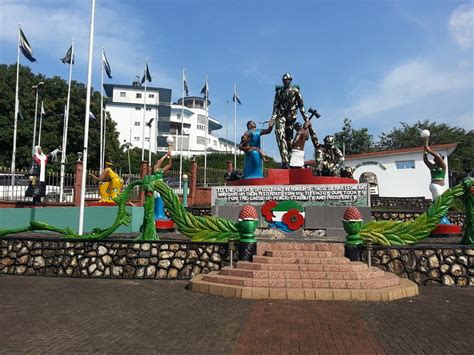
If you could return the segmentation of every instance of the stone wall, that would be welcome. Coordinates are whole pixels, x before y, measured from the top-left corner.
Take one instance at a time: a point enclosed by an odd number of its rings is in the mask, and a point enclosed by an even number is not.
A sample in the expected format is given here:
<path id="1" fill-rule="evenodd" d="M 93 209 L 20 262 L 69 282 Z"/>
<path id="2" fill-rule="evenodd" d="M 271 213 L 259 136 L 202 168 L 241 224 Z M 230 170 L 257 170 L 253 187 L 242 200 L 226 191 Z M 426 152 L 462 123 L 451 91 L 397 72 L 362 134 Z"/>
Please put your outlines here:
<path id="1" fill-rule="evenodd" d="M 474 247 L 470 246 L 453 246 L 440 245 L 436 246 L 389 247 L 374 247 L 372 254 L 372 264 L 383 270 L 392 272 L 401 277 L 408 278 L 420 285 L 433 285 L 456 286 L 463 287 L 470 286 L 474 286 Z M 365 250 L 361 258 L 366 262 L 367 258 Z"/>
<path id="2" fill-rule="evenodd" d="M 432 201 L 423 197 L 381 197 L 377 195 L 371 195 L 371 207 L 376 208 L 406 210 L 412 210 L 417 209 L 426 210 L 430 205 Z"/>
<path id="3" fill-rule="evenodd" d="M 109 241 L 86 241 L 50 239 L 2 237 L 0 241 L 0 273 L 20 275 L 58 276 L 75 277 L 112 278 L 188 279 L 197 274 L 221 269 L 227 263 L 227 244 L 220 244 L 185 242 L 168 242 L 164 241 L 152 242 L 133 242 L 121 240 Z"/>

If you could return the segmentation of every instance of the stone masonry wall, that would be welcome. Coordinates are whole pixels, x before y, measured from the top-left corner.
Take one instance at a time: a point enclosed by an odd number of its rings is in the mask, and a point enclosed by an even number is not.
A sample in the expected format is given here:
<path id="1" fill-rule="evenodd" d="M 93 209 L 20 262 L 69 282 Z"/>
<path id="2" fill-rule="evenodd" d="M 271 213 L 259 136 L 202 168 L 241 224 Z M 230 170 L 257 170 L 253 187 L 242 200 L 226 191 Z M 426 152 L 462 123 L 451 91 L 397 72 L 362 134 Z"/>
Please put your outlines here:
<path id="1" fill-rule="evenodd" d="M 55 239 L 41 240 L 37 238 L 26 239 L 5 237 L 0 239 L 0 273 L 21 275 L 57 276 L 76 277 L 109 278 L 189 279 L 198 274 L 221 269 L 226 262 L 227 256 L 227 244 L 219 244 L 184 242 L 141 242 L 115 241 L 67 241 Z"/>
<path id="2" fill-rule="evenodd" d="M 460 286 L 458 287 L 474 286 L 474 247 L 470 246 L 440 246 L 386 247 L 374 247 L 372 254 L 372 264 L 383 270 L 395 273 L 397 276 L 407 278 L 422 286 L 429 285 Z M 365 250 L 362 255 L 363 261 L 367 261 L 367 255 Z"/>

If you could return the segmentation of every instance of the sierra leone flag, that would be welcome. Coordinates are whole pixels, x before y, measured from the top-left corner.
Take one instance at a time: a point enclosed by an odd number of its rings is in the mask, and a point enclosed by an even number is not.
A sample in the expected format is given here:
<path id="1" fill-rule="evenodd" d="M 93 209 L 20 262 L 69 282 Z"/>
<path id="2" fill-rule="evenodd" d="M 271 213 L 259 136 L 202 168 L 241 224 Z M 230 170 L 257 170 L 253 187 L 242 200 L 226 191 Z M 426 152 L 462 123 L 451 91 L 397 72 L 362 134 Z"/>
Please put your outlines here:
<path id="1" fill-rule="evenodd" d="M 241 104 L 241 102 L 239 96 L 235 93 L 232 99 L 234 103 L 235 102 L 237 102 L 240 106 Z"/>
<path id="2" fill-rule="evenodd" d="M 104 68 L 104 69 L 106 73 L 110 80 L 112 77 L 111 72 L 111 68 L 109 63 L 106 57 L 105 52 L 102 52 L 102 61 Z"/>
<path id="3" fill-rule="evenodd" d="M 19 43 L 20 49 L 21 51 L 26 58 L 31 62 L 36 62 L 36 58 L 33 57 L 32 49 L 21 28 L 20 29 L 20 45 Z"/>
<path id="4" fill-rule="evenodd" d="M 201 95 L 206 96 L 204 97 L 209 97 L 209 88 L 207 80 L 206 80 L 205 84 L 201 91 Z"/>
<path id="5" fill-rule="evenodd" d="M 61 59 L 62 63 L 66 64 L 74 64 L 74 56 L 72 52 L 72 45 L 71 45 L 67 52 L 65 56 Z"/>
<path id="6" fill-rule="evenodd" d="M 142 85 L 147 79 L 148 82 L 152 82 L 152 80 L 148 67 L 148 63 L 146 63 L 146 66 L 144 74 L 141 81 Z"/>
<path id="7" fill-rule="evenodd" d="M 189 96 L 189 90 L 187 81 L 186 77 L 184 73 L 184 70 L 183 73 L 183 85 L 186 96 Z"/>

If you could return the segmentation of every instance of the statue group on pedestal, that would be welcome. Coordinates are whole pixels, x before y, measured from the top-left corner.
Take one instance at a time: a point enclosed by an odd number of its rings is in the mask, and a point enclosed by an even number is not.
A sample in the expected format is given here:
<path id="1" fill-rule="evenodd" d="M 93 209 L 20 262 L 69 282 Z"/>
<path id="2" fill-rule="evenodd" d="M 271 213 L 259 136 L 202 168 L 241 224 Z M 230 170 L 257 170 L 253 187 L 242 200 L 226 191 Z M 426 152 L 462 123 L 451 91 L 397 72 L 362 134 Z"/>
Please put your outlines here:
<path id="1" fill-rule="evenodd" d="M 334 136 L 329 135 L 324 138 L 324 145 L 320 144 L 311 122 L 312 116 L 321 117 L 315 109 L 309 108 L 310 117 L 306 113 L 302 96 L 298 86 L 291 86 L 292 78 L 291 73 L 285 73 L 282 77 L 283 86 L 276 86 L 272 115 L 267 129 L 257 129 L 253 121 L 247 122 L 247 130 L 242 137 L 239 148 L 246 153 L 243 178 L 263 178 L 263 163 L 265 156 L 261 149 L 260 137 L 265 134 L 269 134 L 275 125 L 275 133 L 282 163 L 281 168 L 283 169 L 304 167 L 304 145 L 310 137 L 315 149 L 315 175 L 352 177 L 351 170 L 343 167 L 344 157 L 342 153 L 334 144 Z M 298 110 L 303 118 L 304 123 L 297 122 Z"/>

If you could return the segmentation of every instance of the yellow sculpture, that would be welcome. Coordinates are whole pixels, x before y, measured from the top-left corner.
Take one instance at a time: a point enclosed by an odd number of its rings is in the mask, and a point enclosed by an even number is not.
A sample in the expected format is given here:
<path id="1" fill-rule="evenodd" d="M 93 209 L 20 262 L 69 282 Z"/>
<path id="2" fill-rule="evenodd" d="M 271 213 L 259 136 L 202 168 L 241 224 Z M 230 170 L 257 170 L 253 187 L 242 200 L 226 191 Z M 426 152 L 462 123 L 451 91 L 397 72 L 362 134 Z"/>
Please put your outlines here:
<path id="1" fill-rule="evenodd" d="M 100 177 L 90 174 L 95 180 L 99 182 L 99 193 L 101 197 L 98 202 L 101 203 L 105 202 L 108 203 L 113 203 L 113 199 L 121 193 L 124 183 L 123 179 L 112 169 L 114 163 L 110 162 L 105 162 L 106 167 L 101 174 Z"/>

